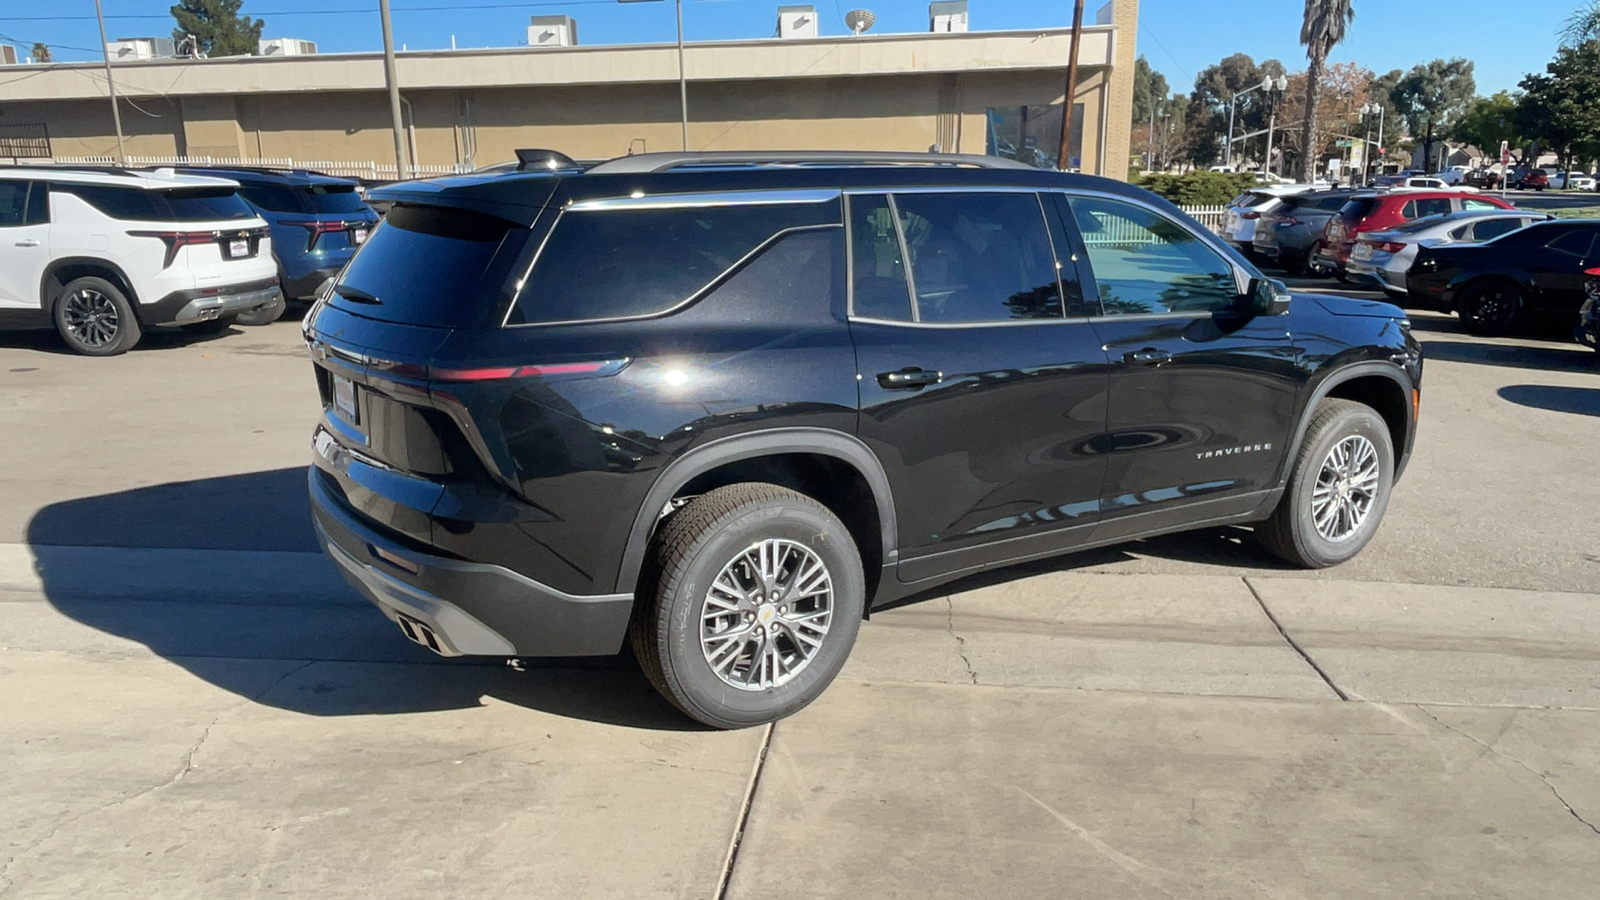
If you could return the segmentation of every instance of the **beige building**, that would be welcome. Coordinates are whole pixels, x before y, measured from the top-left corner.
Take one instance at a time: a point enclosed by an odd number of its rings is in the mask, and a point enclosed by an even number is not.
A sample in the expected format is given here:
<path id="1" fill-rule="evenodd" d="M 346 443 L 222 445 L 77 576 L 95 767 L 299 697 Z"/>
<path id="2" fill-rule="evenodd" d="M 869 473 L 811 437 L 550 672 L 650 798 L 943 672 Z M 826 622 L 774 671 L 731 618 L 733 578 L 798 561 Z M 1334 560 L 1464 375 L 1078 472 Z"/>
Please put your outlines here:
<path id="1" fill-rule="evenodd" d="M 1071 34 L 1065 28 L 1024 31 L 893 34 L 694 43 L 686 49 L 690 149 L 851 149 L 992 153 L 1055 159 Z M 481 166 L 511 159 L 517 147 L 553 147 L 581 160 L 681 148 L 677 50 L 673 45 L 547 47 L 400 53 L 397 64 L 408 146 L 421 166 Z M 381 54 L 328 54 L 203 60 L 153 59 L 113 65 L 127 153 L 141 158 L 174 156 L 366 162 L 393 167 L 394 151 Z M 1085 24 L 1080 51 L 1081 170 L 1121 178 L 1127 175 L 1138 0 L 1112 0 Z M 6 134 L 45 128 L 53 157 L 113 156 L 117 147 L 103 70 L 99 64 L 46 64 L 24 78 L 0 78 L 0 149 Z"/>

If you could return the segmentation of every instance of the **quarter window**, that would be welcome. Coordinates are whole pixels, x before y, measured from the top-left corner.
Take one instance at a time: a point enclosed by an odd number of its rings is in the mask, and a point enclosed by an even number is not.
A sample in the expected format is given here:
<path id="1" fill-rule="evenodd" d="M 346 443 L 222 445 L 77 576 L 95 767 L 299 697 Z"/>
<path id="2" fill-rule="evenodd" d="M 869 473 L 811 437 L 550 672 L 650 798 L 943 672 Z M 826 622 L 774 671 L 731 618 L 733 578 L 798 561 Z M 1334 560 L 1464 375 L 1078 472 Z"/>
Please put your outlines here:
<path id="1" fill-rule="evenodd" d="M 1233 308 L 1239 303 L 1239 290 L 1232 266 L 1200 238 L 1177 223 L 1145 207 L 1107 198 L 1071 197 L 1069 203 L 1083 240 L 1099 291 L 1103 314 L 1112 315 L 1213 312 Z"/>
<path id="2" fill-rule="evenodd" d="M 909 258 L 918 321 L 936 323 L 977 323 L 1029 319 L 1062 319 L 1062 301 L 1053 252 L 1037 194 L 1029 193 L 908 193 L 894 195 Z"/>
<path id="3" fill-rule="evenodd" d="M 839 223 L 836 202 L 681 207 L 661 209 L 619 207 L 567 211 L 558 221 L 512 311 L 509 325 L 637 317 L 663 313 L 692 299 L 768 241 L 788 229 Z"/>
<path id="4" fill-rule="evenodd" d="M 1473 229 L 1473 238 L 1478 241 L 1485 241 L 1513 231 L 1523 226 L 1525 220 L 1514 218 L 1498 218 L 1477 223 Z"/>

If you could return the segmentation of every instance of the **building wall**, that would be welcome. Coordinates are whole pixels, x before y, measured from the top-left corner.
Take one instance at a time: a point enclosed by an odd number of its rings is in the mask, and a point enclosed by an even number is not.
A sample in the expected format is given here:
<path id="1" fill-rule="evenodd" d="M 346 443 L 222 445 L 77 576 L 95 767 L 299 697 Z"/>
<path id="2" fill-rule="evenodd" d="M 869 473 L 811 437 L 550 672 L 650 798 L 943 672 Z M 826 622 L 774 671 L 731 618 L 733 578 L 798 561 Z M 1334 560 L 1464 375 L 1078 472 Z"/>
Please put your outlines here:
<path id="1" fill-rule="evenodd" d="M 1131 158 L 1131 137 L 1135 62 L 1137 58 L 1137 30 L 1139 0 L 1113 0 L 1113 22 L 1119 26 L 1114 34 L 1111 76 L 1105 95 L 1108 108 L 1106 118 L 1104 175 L 1126 181 Z"/>

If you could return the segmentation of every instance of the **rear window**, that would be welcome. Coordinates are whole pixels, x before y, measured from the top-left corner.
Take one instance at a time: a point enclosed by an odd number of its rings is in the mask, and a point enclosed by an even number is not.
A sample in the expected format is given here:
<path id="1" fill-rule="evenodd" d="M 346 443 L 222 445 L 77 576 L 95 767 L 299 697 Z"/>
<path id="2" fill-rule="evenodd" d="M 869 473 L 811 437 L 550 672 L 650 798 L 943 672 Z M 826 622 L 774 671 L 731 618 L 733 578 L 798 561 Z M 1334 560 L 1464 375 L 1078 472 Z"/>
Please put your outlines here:
<path id="1" fill-rule="evenodd" d="M 1354 224 L 1367 217 L 1373 210 L 1378 202 L 1372 198 L 1359 198 L 1349 200 L 1341 207 L 1339 215 L 1342 220 L 1348 223 Z"/>
<path id="2" fill-rule="evenodd" d="M 461 327 L 481 324 L 491 308 L 499 309 L 507 276 L 529 230 L 508 221 L 472 211 L 441 207 L 397 204 L 375 230 L 344 271 L 337 287 L 351 289 L 335 297 L 332 304 L 370 318 L 438 327 Z"/>
<path id="3" fill-rule="evenodd" d="M 242 185 L 238 192 L 253 205 L 267 211 L 283 213 L 316 214 L 337 214 L 362 212 L 366 207 L 352 185 L 314 185 L 298 186 L 258 183 Z"/>
<path id="4" fill-rule="evenodd" d="M 508 325 L 627 318 L 663 313 L 692 299 L 773 237 L 789 229 L 840 223 L 840 203 L 836 202 L 681 207 L 660 209 L 619 207 L 568 210 L 558 221 L 508 319 Z"/>
<path id="5" fill-rule="evenodd" d="M 151 190 L 105 185 L 57 183 L 54 190 L 76 196 L 109 217 L 121 220 L 194 222 L 252 218 L 255 214 L 232 188 L 199 188 L 168 190 Z"/>

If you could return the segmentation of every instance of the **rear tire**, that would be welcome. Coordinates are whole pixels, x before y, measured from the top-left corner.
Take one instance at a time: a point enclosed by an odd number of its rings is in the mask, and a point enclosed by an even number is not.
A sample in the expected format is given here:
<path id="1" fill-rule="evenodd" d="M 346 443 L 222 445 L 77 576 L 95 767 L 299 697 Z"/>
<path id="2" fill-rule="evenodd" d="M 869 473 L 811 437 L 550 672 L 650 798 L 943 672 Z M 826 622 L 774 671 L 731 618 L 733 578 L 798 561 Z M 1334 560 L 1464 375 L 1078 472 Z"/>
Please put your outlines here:
<path id="1" fill-rule="evenodd" d="M 68 347 L 78 354 L 100 357 L 117 355 L 132 349 L 142 338 L 142 330 L 132 307 L 120 288 L 104 278 L 85 276 L 69 282 L 53 306 L 52 317 L 57 330 Z"/>
<path id="2" fill-rule="evenodd" d="M 1319 403 L 1297 453 L 1295 463 L 1285 494 L 1269 519 L 1257 527 L 1257 536 L 1266 549 L 1286 562 L 1307 569 L 1323 568 L 1345 562 L 1360 552 L 1373 537 L 1387 507 L 1394 477 L 1394 450 L 1387 424 L 1373 408 L 1348 399 L 1324 399 Z"/>
<path id="3" fill-rule="evenodd" d="M 1499 279 L 1489 279 L 1469 285 L 1462 293 L 1457 305 L 1457 310 L 1463 329 L 1473 335 L 1487 337 L 1499 337 L 1509 333 L 1522 306 L 1523 300 L 1521 290 L 1513 283 Z"/>
<path id="4" fill-rule="evenodd" d="M 259 326 L 269 324 L 276 321 L 282 317 L 287 307 L 286 302 L 281 292 L 274 300 L 262 307 L 238 314 L 236 323 L 246 326 Z"/>
<path id="5" fill-rule="evenodd" d="M 1317 261 L 1318 255 L 1325 249 L 1325 245 L 1321 240 L 1312 244 L 1308 251 L 1304 267 L 1304 272 L 1307 276 L 1317 278 L 1325 278 L 1332 274 L 1331 270 L 1323 263 Z"/>
<path id="6" fill-rule="evenodd" d="M 715 728 L 730 729 L 765 724 L 795 713 L 820 695 L 842 668 L 859 630 L 865 599 L 865 583 L 860 555 L 847 529 L 824 505 L 793 490 L 766 483 L 744 483 L 718 488 L 694 500 L 665 521 L 652 545 L 652 562 L 641 585 L 630 629 L 631 642 L 647 678 L 664 697 L 693 719 Z"/>

